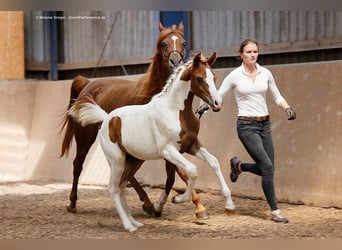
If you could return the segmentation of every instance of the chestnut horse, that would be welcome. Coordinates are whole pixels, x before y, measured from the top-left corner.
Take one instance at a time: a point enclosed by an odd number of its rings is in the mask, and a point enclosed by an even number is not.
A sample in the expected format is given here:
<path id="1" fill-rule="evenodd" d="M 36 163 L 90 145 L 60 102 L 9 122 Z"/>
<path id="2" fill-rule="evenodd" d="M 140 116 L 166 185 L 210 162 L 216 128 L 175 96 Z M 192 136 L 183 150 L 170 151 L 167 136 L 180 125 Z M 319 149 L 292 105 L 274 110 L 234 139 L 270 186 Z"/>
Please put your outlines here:
<path id="1" fill-rule="evenodd" d="M 109 192 L 125 229 L 131 232 L 144 225 L 132 218 L 126 199 L 125 189 L 130 178 L 134 176 L 136 171 L 132 171 L 132 175 L 126 180 L 122 179 L 123 173 L 127 167 L 126 160 L 127 155 L 140 160 L 146 160 L 165 159 L 174 164 L 179 168 L 183 169 L 188 177 L 188 183 L 185 193 L 176 195 L 173 200 L 177 203 L 183 203 L 191 200 L 193 187 L 198 174 L 196 166 L 184 157 L 181 152 L 182 144 L 181 125 L 180 112 L 184 107 L 189 91 L 199 97 L 215 110 L 220 110 L 222 103 L 222 97 L 218 94 L 215 84 L 215 78 L 210 66 L 216 59 L 215 52 L 210 59 L 202 57 L 200 52 L 194 59 L 179 67 L 170 77 L 167 83 L 161 92 L 153 97 L 150 102 L 144 105 L 131 105 L 115 109 L 108 114 L 89 96 L 85 95 L 78 99 L 68 112 L 83 126 L 102 122 L 100 130 L 100 143 L 111 170 L 109 185 Z M 219 164 L 212 164 L 211 166 L 220 180 L 225 183 Z M 194 155 L 199 158 L 207 160 L 207 154 L 202 146 Z M 140 133 L 143 126 L 145 133 Z"/>
<path id="2" fill-rule="evenodd" d="M 78 97 L 84 95 L 90 95 L 105 111 L 109 112 L 116 108 L 127 105 L 138 104 L 145 104 L 157 93 L 161 91 L 171 73 L 178 65 L 183 63 L 186 43 L 183 35 L 184 27 L 182 22 L 177 26 L 173 25 L 169 28 L 164 27 L 160 22 L 159 27 L 159 36 L 157 40 L 157 50 L 147 71 L 138 81 L 122 79 L 99 79 L 92 82 L 81 76 L 77 76 L 72 83 L 68 110 Z M 61 151 L 61 156 L 67 155 L 71 146 L 72 138 L 75 137 L 76 145 L 76 156 L 73 162 L 73 179 L 72 188 L 70 194 L 70 205 L 66 208 L 70 212 L 76 212 L 76 208 L 78 185 L 78 180 L 83 168 L 83 164 L 88 153 L 97 136 L 99 124 L 94 124 L 83 127 L 70 116 L 66 113 L 62 129 L 66 128 Z M 135 178 L 133 177 L 130 182 L 137 192 L 142 202 L 144 200 L 143 209 L 150 214 L 161 216 L 154 209 L 152 204 L 147 195 Z M 166 161 L 166 169 L 168 174 L 168 178 L 166 186 L 169 193 L 174 181 L 175 170 L 174 165 Z M 196 193 L 194 192 L 193 201 L 197 208 L 198 216 L 202 210 L 205 218 L 205 209 Z M 126 164 L 132 166 L 143 163 L 133 158 L 126 158 Z M 186 181 L 186 177 L 179 176 Z"/>

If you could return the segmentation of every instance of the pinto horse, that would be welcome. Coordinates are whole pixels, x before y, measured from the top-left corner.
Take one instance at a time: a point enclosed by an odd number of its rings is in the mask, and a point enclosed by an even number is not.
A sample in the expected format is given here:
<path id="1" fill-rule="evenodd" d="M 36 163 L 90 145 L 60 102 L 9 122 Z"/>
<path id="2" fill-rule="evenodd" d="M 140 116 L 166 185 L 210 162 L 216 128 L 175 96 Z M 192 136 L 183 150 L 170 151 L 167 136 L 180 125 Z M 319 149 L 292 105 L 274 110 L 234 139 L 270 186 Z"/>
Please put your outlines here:
<path id="1" fill-rule="evenodd" d="M 181 128 L 180 111 L 184 109 L 184 102 L 187 98 L 190 90 L 208 104 L 215 110 L 220 110 L 222 103 L 222 99 L 216 90 L 214 75 L 210 66 L 216 58 L 215 52 L 209 60 L 199 53 L 190 61 L 180 67 L 171 75 L 162 91 L 152 98 L 150 102 L 144 105 L 134 105 L 126 106 L 113 110 L 109 114 L 104 110 L 90 97 L 85 95 L 74 103 L 69 112 L 81 125 L 85 126 L 102 122 L 100 130 L 100 143 L 111 170 L 109 185 L 109 192 L 125 229 L 131 232 L 144 225 L 135 220 L 130 213 L 125 195 L 125 189 L 129 180 L 122 179 L 123 173 L 127 166 L 126 161 L 127 155 L 138 160 L 152 160 L 164 158 L 183 170 L 188 177 L 188 181 L 185 193 L 176 195 L 173 200 L 177 203 L 183 203 L 191 200 L 194 184 L 198 174 L 196 166 L 184 157 L 180 151 L 182 147 L 181 138 Z M 220 167 L 218 164 L 211 166 L 217 175 L 224 182 Z M 203 159 L 204 147 L 194 155 Z M 145 133 L 140 133 L 143 126 Z M 133 176 L 136 171 L 132 171 Z"/>
<path id="2" fill-rule="evenodd" d="M 199 118 L 193 112 L 192 106 L 195 93 L 191 91 L 189 91 L 188 95 L 184 102 L 184 109 L 180 111 L 180 115 L 179 116 L 181 128 L 180 137 L 180 153 L 188 153 L 197 157 L 205 161 L 215 172 L 221 186 L 222 194 L 226 198 L 225 211 L 227 215 L 234 214 L 235 212 L 235 206 L 231 198 L 231 192 L 225 181 L 221 171 L 220 165 L 217 159 L 204 148 L 198 137 L 200 126 Z M 167 179 L 164 191 L 163 192 L 158 201 L 153 204 L 153 210 L 155 215 L 159 217 L 161 215 L 163 207 L 175 182 L 175 173 L 176 171 L 185 183 L 188 180 L 186 174 L 179 169 L 171 162 L 166 160 Z M 197 193 L 193 189 L 192 200 L 197 207 L 195 215 L 199 219 L 208 219 L 209 217 L 205 207 L 203 206 Z M 134 176 L 135 171 L 141 166 L 142 162 L 134 166 L 127 165 L 122 175 L 122 179 L 127 181 Z M 208 61 L 208 64 L 211 65 L 216 61 L 216 53 L 214 53 Z M 211 71 L 214 77 L 215 82 L 216 78 L 215 72 Z M 214 106 L 213 111 L 219 111 Z"/>
<path id="3" fill-rule="evenodd" d="M 173 25 L 169 28 L 164 27 L 160 22 L 159 27 L 159 36 L 157 40 L 157 50 L 147 71 L 139 80 L 111 79 L 99 79 L 91 82 L 86 78 L 81 76 L 77 76 L 72 83 L 68 110 L 77 99 L 84 95 L 90 95 L 96 102 L 100 106 L 107 112 L 122 106 L 136 104 L 146 104 L 153 96 L 161 91 L 172 71 L 178 66 L 184 62 L 185 47 L 186 43 L 183 36 L 184 28 L 182 22 L 177 26 Z M 75 138 L 76 146 L 76 156 L 73 162 L 73 179 L 72 188 L 70 194 L 70 203 L 67 207 L 67 211 L 75 213 L 77 209 L 76 207 L 78 186 L 79 178 L 83 168 L 83 164 L 91 146 L 95 141 L 98 131 L 99 124 L 93 124 L 83 127 L 66 112 L 63 125 L 62 126 L 62 131 L 65 127 L 65 132 L 61 150 L 61 156 L 68 155 L 73 136 Z M 147 213 L 160 216 L 160 212 L 156 212 L 152 203 L 145 192 L 134 177 L 129 181 L 137 192 L 141 201 L 144 201 L 143 208 Z M 174 182 L 174 165 L 166 161 L 166 166 L 168 177 L 166 184 L 169 192 Z M 200 199 L 194 191 L 193 196 L 193 201 L 197 208 L 196 216 L 207 217 L 205 213 L 205 207 L 201 204 Z M 126 158 L 126 165 L 133 166 L 143 163 L 133 158 Z M 187 178 L 180 175 L 183 180 Z"/>

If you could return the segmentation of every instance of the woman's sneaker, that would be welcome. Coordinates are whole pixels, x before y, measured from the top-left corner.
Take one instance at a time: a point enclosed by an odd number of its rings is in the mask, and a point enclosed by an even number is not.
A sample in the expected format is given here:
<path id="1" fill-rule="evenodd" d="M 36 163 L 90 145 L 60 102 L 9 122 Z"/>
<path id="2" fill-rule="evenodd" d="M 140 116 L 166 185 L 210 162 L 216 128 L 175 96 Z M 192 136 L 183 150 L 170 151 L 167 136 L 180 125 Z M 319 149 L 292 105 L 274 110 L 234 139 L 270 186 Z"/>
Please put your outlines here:
<path id="1" fill-rule="evenodd" d="M 230 164 L 231 168 L 230 179 L 232 182 L 236 182 L 241 172 L 238 167 L 238 166 L 241 162 L 238 158 L 234 156 L 234 157 L 230 159 Z"/>
<path id="2" fill-rule="evenodd" d="M 285 217 L 283 215 L 281 211 L 282 210 L 277 209 L 277 210 L 272 211 L 271 216 L 272 214 L 271 220 L 276 222 L 287 223 L 290 221 Z"/>

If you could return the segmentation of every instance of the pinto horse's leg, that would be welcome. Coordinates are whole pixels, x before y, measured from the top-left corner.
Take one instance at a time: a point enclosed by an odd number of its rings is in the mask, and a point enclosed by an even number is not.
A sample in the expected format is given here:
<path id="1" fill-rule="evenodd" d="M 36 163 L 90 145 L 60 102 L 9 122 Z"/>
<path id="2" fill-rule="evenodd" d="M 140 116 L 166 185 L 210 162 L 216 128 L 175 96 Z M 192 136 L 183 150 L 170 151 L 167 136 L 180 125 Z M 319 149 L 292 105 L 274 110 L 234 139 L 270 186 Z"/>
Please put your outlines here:
<path id="1" fill-rule="evenodd" d="M 104 139 L 101 143 L 102 148 L 107 160 L 108 164 L 110 168 L 110 178 L 108 186 L 109 194 L 113 201 L 118 214 L 125 229 L 131 232 L 135 231 L 138 227 L 144 225 L 134 220 L 129 211 L 125 195 L 125 189 L 127 185 L 127 181 L 122 181 L 122 175 L 124 171 L 125 167 L 125 162 L 126 154 L 121 151 L 120 147 L 116 144 L 108 146 L 108 142 Z"/>
<path id="2" fill-rule="evenodd" d="M 176 203 L 181 203 L 186 202 L 191 200 L 193 187 L 194 187 L 195 181 L 198 175 L 197 169 L 195 165 L 185 158 L 174 146 L 170 145 L 168 145 L 163 151 L 163 158 L 169 161 L 175 165 L 179 168 L 184 169 L 188 177 L 188 184 L 184 193 L 175 196 L 172 201 Z"/>
<path id="3" fill-rule="evenodd" d="M 216 175 L 220 183 L 223 196 L 226 198 L 225 211 L 228 214 L 234 213 L 235 207 L 231 197 L 231 192 L 229 188 L 224 179 L 223 174 L 222 174 L 220 165 L 216 157 L 215 157 L 207 151 L 204 147 L 200 147 L 198 151 L 195 154 L 195 156 L 207 162 L 210 167 L 212 168 Z"/>
<path id="4" fill-rule="evenodd" d="M 76 205 L 77 200 L 78 184 L 79 178 L 83 168 L 83 164 L 88 153 L 90 148 L 94 142 L 96 138 L 98 129 L 98 125 L 94 125 L 83 127 L 76 123 L 74 123 L 74 135 L 77 147 L 76 148 L 76 156 L 73 162 L 73 179 L 72 188 L 70 194 L 70 205 L 66 207 L 68 212 L 76 213 L 77 210 Z"/>
<path id="5" fill-rule="evenodd" d="M 126 195 L 125 193 L 125 189 L 127 185 L 127 182 L 125 182 L 120 184 L 120 195 L 121 203 L 123 207 L 126 212 L 128 218 L 135 227 L 138 228 L 143 226 L 143 223 L 141 223 L 135 220 L 132 216 L 130 212 L 130 209 L 127 203 Z"/>
<path id="6" fill-rule="evenodd" d="M 108 185 L 110 197 L 111 197 L 113 201 L 118 214 L 125 229 L 129 231 L 130 232 L 137 230 L 137 228 L 132 222 L 129 214 L 127 210 L 128 208 L 125 197 L 123 197 L 125 194 L 125 186 L 128 182 L 125 182 L 120 185 L 120 181 L 121 175 L 123 170 L 122 170 L 116 166 L 113 165 L 113 163 L 109 163 L 111 171 L 110 180 Z"/>

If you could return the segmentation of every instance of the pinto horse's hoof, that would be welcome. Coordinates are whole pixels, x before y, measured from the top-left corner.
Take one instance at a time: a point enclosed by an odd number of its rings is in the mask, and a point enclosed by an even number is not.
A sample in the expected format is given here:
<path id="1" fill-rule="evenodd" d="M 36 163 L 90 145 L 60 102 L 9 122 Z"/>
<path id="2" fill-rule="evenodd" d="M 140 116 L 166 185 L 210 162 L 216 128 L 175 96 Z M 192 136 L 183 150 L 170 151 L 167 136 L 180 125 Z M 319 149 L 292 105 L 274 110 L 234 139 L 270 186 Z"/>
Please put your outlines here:
<path id="1" fill-rule="evenodd" d="M 226 208 L 224 212 L 225 212 L 226 215 L 233 215 L 237 212 L 233 209 L 228 209 Z"/>
<path id="2" fill-rule="evenodd" d="M 66 209 L 68 212 L 72 213 L 76 213 L 77 211 L 76 207 L 67 206 Z"/>
<path id="3" fill-rule="evenodd" d="M 202 220 L 206 220 L 210 218 L 210 217 L 209 213 L 205 210 L 204 211 L 200 211 L 195 213 L 197 219 Z"/>
<path id="4" fill-rule="evenodd" d="M 175 195 L 174 197 L 173 195 L 171 202 L 177 204 L 178 204 L 190 201 L 191 200 L 191 196 L 189 199 L 183 199 L 185 198 L 181 196 L 183 195 Z"/>
<path id="5" fill-rule="evenodd" d="M 143 205 L 142 207 L 145 212 L 151 216 L 159 217 L 161 216 L 161 212 L 158 212 L 155 210 L 153 205 L 149 206 L 147 206 Z"/>

